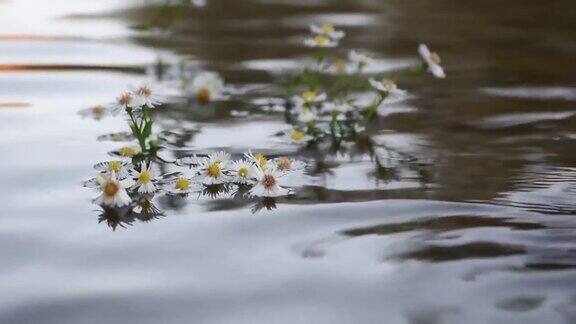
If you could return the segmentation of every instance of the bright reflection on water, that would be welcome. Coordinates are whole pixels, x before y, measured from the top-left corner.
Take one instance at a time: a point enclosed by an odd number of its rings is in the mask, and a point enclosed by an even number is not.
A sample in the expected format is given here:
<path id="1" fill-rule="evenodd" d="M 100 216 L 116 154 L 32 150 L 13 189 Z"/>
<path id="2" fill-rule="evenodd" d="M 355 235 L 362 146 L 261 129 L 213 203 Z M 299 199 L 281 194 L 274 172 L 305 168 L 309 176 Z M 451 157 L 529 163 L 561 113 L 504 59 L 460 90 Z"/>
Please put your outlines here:
<path id="1" fill-rule="evenodd" d="M 0 158 L 1 199 L 0 224 L 0 323 L 576 323 L 576 220 L 574 88 L 576 7 L 572 1 L 364 1 L 209 1 L 204 9 L 165 10 L 151 5 L 155 1 L 23 1 L 0 1 Z M 311 164 L 304 175 L 292 181 L 297 194 L 274 201 L 238 199 L 225 192 L 216 198 L 185 199 L 161 197 L 154 202 L 162 214 L 142 215 L 104 211 L 91 204 L 92 193 L 80 187 L 80 182 L 92 174 L 92 165 L 119 144 L 96 138 L 126 129 L 122 118 L 80 118 L 78 110 L 109 101 L 128 85 L 149 82 L 174 95 L 179 84 L 168 77 L 179 63 L 194 71 L 206 68 L 220 72 L 237 91 L 233 99 L 202 110 L 177 95 L 156 117 L 159 130 L 174 131 L 167 157 L 176 158 L 192 150 L 226 149 L 236 154 L 252 148 L 274 156 L 290 154 Z M 373 72 L 392 72 L 397 83 L 413 96 L 405 102 L 390 105 L 368 129 L 372 141 L 343 141 L 338 147 L 326 142 L 307 149 L 278 142 L 273 135 L 287 128 L 282 112 L 265 111 L 252 103 L 284 95 L 278 84 L 311 52 L 300 45 L 308 24 L 328 18 L 346 29 L 347 37 L 335 55 L 344 56 L 350 48 L 361 48 L 378 59 Z M 428 75 L 395 72 L 416 60 L 416 45 L 424 40 L 441 53 L 448 78 L 440 81 Z"/>

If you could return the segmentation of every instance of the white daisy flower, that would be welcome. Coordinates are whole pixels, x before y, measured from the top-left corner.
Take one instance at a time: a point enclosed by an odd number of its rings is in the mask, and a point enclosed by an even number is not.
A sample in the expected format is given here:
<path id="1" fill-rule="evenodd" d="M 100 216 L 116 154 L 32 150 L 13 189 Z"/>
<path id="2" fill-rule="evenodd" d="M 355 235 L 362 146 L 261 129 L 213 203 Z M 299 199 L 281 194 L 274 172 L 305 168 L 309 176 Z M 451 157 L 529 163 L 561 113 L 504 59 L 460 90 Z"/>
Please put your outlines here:
<path id="1" fill-rule="evenodd" d="M 211 154 L 200 161 L 199 170 L 201 182 L 206 185 L 212 185 L 225 183 L 229 179 L 225 172 L 227 171 L 228 162 L 229 154 L 224 152 L 216 152 L 218 153 Z"/>
<path id="2" fill-rule="evenodd" d="M 160 98 L 156 94 L 149 85 L 143 84 L 137 88 L 132 91 L 133 97 L 133 105 L 137 107 L 147 106 L 151 108 L 156 106 L 160 104 L 161 102 Z"/>
<path id="3" fill-rule="evenodd" d="M 88 117 L 92 118 L 96 120 L 99 120 L 106 116 L 110 114 L 111 112 L 110 110 L 102 105 L 98 105 L 78 111 L 78 114 L 84 118 Z"/>
<path id="4" fill-rule="evenodd" d="M 97 182 L 102 193 L 93 201 L 97 204 L 112 207 L 121 207 L 130 204 L 132 200 L 129 196 L 122 182 L 118 181 L 114 172 L 110 175 L 100 174 L 97 178 Z"/>
<path id="5" fill-rule="evenodd" d="M 142 151 L 140 146 L 138 145 L 128 145 L 122 147 L 117 150 L 110 153 L 110 155 L 123 157 L 127 158 L 131 158 L 141 153 Z"/>
<path id="6" fill-rule="evenodd" d="M 250 190 L 250 194 L 254 196 L 263 197 L 274 197 L 286 195 L 290 194 L 290 190 L 280 186 L 279 177 L 282 175 L 277 172 L 275 165 L 265 169 L 256 168 L 256 175 L 257 181 L 253 188 Z"/>
<path id="7" fill-rule="evenodd" d="M 304 169 L 306 165 L 304 162 L 287 157 L 281 157 L 274 159 L 274 162 L 276 170 L 280 173 L 287 173 L 287 172 L 303 170 Z"/>
<path id="8" fill-rule="evenodd" d="M 306 38 L 304 41 L 304 45 L 308 47 L 319 48 L 327 48 L 336 47 L 339 43 L 335 40 L 330 38 L 330 37 L 323 35 L 318 35 L 312 38 Z"/>
<path id="9" fill-rule="evenodd" d="M 203 104 L 206 104 L 214 100 L 221 98 L 224 90 L 224 83 L 221 77 L 217 73 L 213 72 L 202 72 L 194 78 L 190 86 L 189 90 L 191 94 L 195 97 L 197 101 Z"/>
<path id="10" fill-rule="evenodd" d="M 116 99 L 116 101 L 112 104 L 111 109 L 112 115 L 116 115 L 120 112 L 128 108 L 139 108 L 140 106 L 135 105 L 134 99 L 134 95 L 131 93 L 126 91 L 126 92 L 121 93 Z"/>
<path id="11" fill-rule="evenodd" d="M 337 103 L 333 102 L 324 102 L 320 108 L 320 112 L 323 114 L 330 114 L 334 112 L 338 112 L 342 114 L 356 110 L 353 106 L 346 102 Z"/>
<path id="12" fill-rule="evenodd" d="M 298 115 L 297 120 L 301 123 L 307 124 L 308 123 L 315 121 L 317 117 L 315 113 L 311 110 L 308 109 L 303 111 Z"/>
<path id="13" fill-rule="evenodd" d="M 199 188 L 193 180 L 194 179 L 184 176 L 180 176 L 175 178 L 168 182 L 164 188 L 168 193 L 175 194 L 185 195 L 199 190 Z"/>
<path id="14" fill-rule="evenodd" d="M 388 79 L 384 79 L 381 81 L 377 81 L 374 79 L 370 78 L 369 81 L 372 87 L 378 91 L 386 94 L 391 96 L 395 96 L 397 97 L 405 95 L 405 91 L 398 89 L 397 86 L 394 81 Z"/>
<path id="15" fill-rule="evenodd" d="M 334 40 L 338 40 L 344 37 L 345 36 L 345 32 L 338 30 L 335 29 L 333 24 L 331 23 L 325 23 L 320 26 L 314 24 L 310 25 L 310 30 L 312 34 L 324 36 L 329 37 L 329 38 Z"/>
<path id="16" fill-rule="evenodd" d="M 373 61 L 374 60 L 363 53 L 358 52 L 355 50 L 351 50 L 348 55 L 348 58 L 351 62 L 359 67 L 363 67 L 364 66 L 372 63 Z"/>
<path id="17" fill-rule="evenodd" d="M 441 60 L 440 56 L 434 52 L 430 52 L 429 48 L 424 44 L 420 44 L 418 48 L 418 52 L 425 62 L 428 67 L 428 69 L 435 77 L 440 78 L 445 78 L 446 76 L 444 71 L 442 67 L 440 66 Z"/>
<path id="18" fill-rule="evenodd" d="M 259 153 L 253 154 L 251 150 L 249 150 L 249 152 L 244 154 L 247 160 L 255 164 L 258 168 L 265 169 L 268 167 L 268 160 L 266 156 L 261 153 Z"/>
<path id="19" fill-rule="evenodd" d="M 158 175 L 152 163 L 147 164 L 143 161 L 140 165 L 140 171 L 133 169 L 131 172 L 132 177 L 135 182 L 134 185 L 137 189 L 138 193 L 154 193 L 157 189 L 155 183 L 157 179 Z"/>
<path id="20" fill-rule="evenodd" d="M 126 162 L 122 161 L 115 160 L 111 161 L 101 162 L 94 165 L 94 167 L 97 171 L 109 174 L 114 173 L 116 174 L 118 179 L 124 179 L 129 176 L 131 167 L 132 167 L 131 163 Z"/>
<path id="21" fill-rule="evenodd" d="M 304 92 L 303 92 L 300 98 L 305 103 L 311 104 L 312 103 L 321 102 L 327 99 L 327 95 L 324 93 L 319 94 L 314 91 L 306 91 Z"/>
<path id="22" fill-rule="evenodd" d="M 314 139 L 313 137 L 300 130 L 294 129 L 292 129 L 284 132 L 281 137 L 284 142 L 295 144 L 303 144 Z"/>
<path id="23" fill-rule="evenodd" d="M 248 160 L 242 159 L 233 162 L 231 167 L 234 182 L 242 184 L 250 184 L 255 182 L 256 174 L 256 166 Z"/>

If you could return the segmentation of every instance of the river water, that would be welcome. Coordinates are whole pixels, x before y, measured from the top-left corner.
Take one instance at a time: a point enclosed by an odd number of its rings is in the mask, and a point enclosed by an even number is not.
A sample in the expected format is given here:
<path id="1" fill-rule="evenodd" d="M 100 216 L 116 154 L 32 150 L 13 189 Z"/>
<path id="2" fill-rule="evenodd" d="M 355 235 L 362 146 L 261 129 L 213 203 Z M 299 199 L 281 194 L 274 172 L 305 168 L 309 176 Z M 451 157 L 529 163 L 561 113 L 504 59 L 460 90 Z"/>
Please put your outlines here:
<path id="1" fill-rule="evenodd" d="M 271 1 L 209 1 L 204 8 L 161 9 L 152 1 L 64 1 L 17 0 L 0 2 L 0 153 L 0 323 L 477 323 L 576 323 L 576 131 L 576 59 L 576 3 L 572 1 L 460 1 L 450 0 L 370 1 Z M 111 100 L 127 86 L 147 81 L 173 95 L 170 104 L 157 113 L 159 128 L 186 135 L 172 147 L 175 151 L 227 149 L 235 154 L 250 149 L 273 154 L 290 154 L 306 160 L 310 168 L 293 184 L 296 194 L 265 208 L 256 201 L 229 197 L 177 200 L 161 197 L 156 202 L 165 215 L 152 219 L 118 219 L 104 215 L 91 203 L 94 193 L 81 187 L 81 181 L 93 174 L 92 166 L 118 145 L 95 140 L 99 135 L 125 130 L 123 118 L 80 118 L 78 110 Z M 368 130 L 375 148 L 351 141 L 335 147 L 300 148 L 277 142 L 273 135 L 287 128 L 282 114 L 259 110 L 247 103 L 282 95 L 278 83 L 312 53 L 301 45 L 309 24 L 330 20 L 348 33 L 335 55 L 345 55 L 349 49 L 362 49 L 376 58 L 379 71 L 393 71 L 417 61 L 416 45 L 425 41 L 441 54 L 448 78 L 440 81 L 427 74 L 393 73 L 397 84 L 411 94 L 409 100 L 386 108 Z M 213 109 L 198 108 L 177 95 L 178 83 L 167 77 L 162 66 L 178 66 L 184 63 L 193 70 L 208 69 L 218 71 L 238 94 Z M 372 150 L 395 156 L 385 170 L 375 167 Z"/>

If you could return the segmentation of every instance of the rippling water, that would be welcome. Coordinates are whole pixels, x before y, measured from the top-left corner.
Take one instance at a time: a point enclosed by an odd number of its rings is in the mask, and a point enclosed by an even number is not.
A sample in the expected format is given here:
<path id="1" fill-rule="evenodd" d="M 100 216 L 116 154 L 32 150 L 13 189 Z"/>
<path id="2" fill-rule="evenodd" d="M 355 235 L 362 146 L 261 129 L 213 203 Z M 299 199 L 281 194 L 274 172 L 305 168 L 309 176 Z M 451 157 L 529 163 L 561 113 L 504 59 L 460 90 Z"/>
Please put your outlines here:
<path id="1" fill-rule="evenodd" d="M 20 1 L 0 1 L 0 170 L 2 206 L 0 210 L 0 323 L 576 323 L 576 228 L 575 105 L 576 4 L 572 1 L 422 1 L 210 1 L 203 9 L 166 10 L 150 1 Z M 84 119 L 77 115 L 79 109 L 111 100 L 128 85 L 149 81 L 175 96 L 170 105 L 157 115 L 160 127 L 184 134 L 173 146 L 175 158 L 190 149 L 209 150 L 223 147 L 237 154 L 251 147 L 272 154 L 291 154 L 307 160 L 311 166 L 293 185 L 297 195 L 279 200 L 271 211 L 250 201 L 227 198 L 180 201 L 163 197 L 157 202 L 166 214 L 156 220 L 103 218 L 90 202 L 93 193 L 81 189 L 80 182 L 93 172 L 92 165 L 117 145 L 96 141 L 97 136 L 125 129 L 120 118 Z M 273 135 L 287 127 L 282 114 L 260 110 L 252 103 L 284 94 L 277 84 L 311 53 L 300 45 L 309 24 L 328 19 L 345 29 L 348 34 L 337 54 L 344 56 L 350 48 L 364 49 L 378 59 L 371 72 L 392 72 L 398 84 L 412 93 L 410 100 L 387 107 L 368 131 L 375 145 L 347 142 L 340 147 L 297 148 L 276 142 Z M 163 66 L 177 66 L 183 62 L 193 70 L 210 69 L 220 72 L 237 90 L 237 96 L 212 110 L 198 109 L 177 95 L 178 84 L 165 78 Z M 427 42 L 442 54 L 448 79 L 438 81 L 430 76 L 394 72 L 415 63 L 417 43 Z M 387 162 L 385 171 L 374 166 L 374 153 Z"/>

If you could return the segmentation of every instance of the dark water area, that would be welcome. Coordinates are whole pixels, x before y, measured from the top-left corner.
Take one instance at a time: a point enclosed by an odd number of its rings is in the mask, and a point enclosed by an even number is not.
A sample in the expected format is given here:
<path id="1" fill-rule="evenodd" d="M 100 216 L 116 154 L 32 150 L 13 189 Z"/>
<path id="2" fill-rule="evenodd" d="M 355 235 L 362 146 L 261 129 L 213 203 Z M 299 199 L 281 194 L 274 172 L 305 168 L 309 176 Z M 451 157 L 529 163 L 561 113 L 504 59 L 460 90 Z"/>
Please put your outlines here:
<path id="1" fill-rule="evenodd" d="M 0 323 L 430 323 L 576 323 L 576 77 L 576 2 L 567 0 L 463 1 L 450 0 L 366 1 L 209 1 L 203 9 L 175 4 L 169 7 L 150 1 L 13 1 L 0 1 L 0 163 L 0 260 Z M 278 199 L 273 207 L 251 200 L 240 200 L 223 193 L 220 197 L 180 200 L 160 196 L 156 202 L 165 214 L 159 218 L 135 219 L 103 214 L 91 201 L 93 193 L 81 187 L 81 181 L 92 175 L 94 162 L 104 160 L 117 143 L 97 141 L 98 136 L 127 129 L 122 118 L 89 119 L 78 116 L 80 109 L 111 100 L 129 85 L 149 82 L 170 94 L 171 102 L 156 113 L 159 130 L 175 131 L 182 135 L 164 155 L 173 159 L 193 150 L 208 151 L 222 149 L 238 154 L 250 149 L 273 155 L 290 155 L 307 161 L 308 169 L 293 184 L 295 195 Z M 273 136 L 287 127 L 284 114 L 262 110 L 256 102 L 285 95 L 281 85 L 313 52 L 301 45 L 311 23 L 331 21 L 348 34 L 331 55 L 344 58 L 351 49 L 361 49 L 375 58 L 374 73 L 387 73 L 411 95 L 407 100 L 386 106 L 366 130 L 370 141 L 345 141 L 338 147 L 325 143 L 309 148 L 280 143 Z M 192 105 L 179 91 L 178 66 L 194 71 L 215 70 L 237 91 L 230 99 L 208 109 Z M 423 41 L 440 53 L 448 78 L 441 80 L 405 69 L 418 61 L 417 46 Z M 375 167 L 374 159 L 385 161 L 386 168 Z"/>

